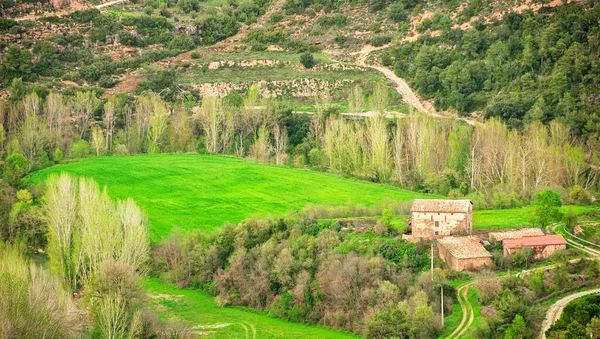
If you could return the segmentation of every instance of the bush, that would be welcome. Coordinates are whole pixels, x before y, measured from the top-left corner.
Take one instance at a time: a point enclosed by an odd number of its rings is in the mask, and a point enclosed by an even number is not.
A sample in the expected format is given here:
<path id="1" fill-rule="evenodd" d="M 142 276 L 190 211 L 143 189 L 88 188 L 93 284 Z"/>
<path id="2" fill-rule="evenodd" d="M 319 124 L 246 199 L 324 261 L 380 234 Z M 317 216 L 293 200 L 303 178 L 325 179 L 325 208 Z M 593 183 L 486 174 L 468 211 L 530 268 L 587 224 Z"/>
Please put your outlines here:
<path id="1" fill-rule="evenodd" d="M 88 144 L 87 141 L 83 140 L 79 140 L 75 142 L 74 142 L 69 151 L 69 158 L 73 159 L 76 158 L 84 158 L 90 155 L 91 152 Z"/>
<path id="2" fill-rule="evenodd" d="M 25 158 L 22 154 L 18 153 L 14 153 L 6 159 L 3 169 L 3 174 L 2 178 L 7 184 L 11 186 L 15 186 L 21 178 L 27 174 L 29 170 L 29 166 L 31 162 Z"/>
<path id="3" fill-rule="evenodd" d="M 343 14 L 336 14 L 332 16 L 325 15 L 321 16 L 317 21 L 317 22 L 320 26 L 328 28 L 334 26 L 338 27 L 342 27 L 346 26 L 347 22 L 347 16 Z"/>
<path id="4" fill-rule="evenodd" d="M 283 15 L 279 12 L 274 12 L 269 18 L 269 23 L 274 24 L 279 22 L 283 19 Z"/>
<path id="5" fill-rule="evenodd" d="M 573 202 L 578 204 L 585 205 L 589 204 L 591 200 L 588 194 L 583 187 L 579 185 L 575 185 L 570 189 L 569 193 L 569 197 Z"/>
<path id="6" fill-rule="evenodd" d="M 334 39 L 334 40 L 338 45 L 339 47 L 343 48 L 344 45 L 346 41 L 346 38 L 342 33 L 338 33 Z"/>
<path id="7" fill-rule="evenodd" d="M 371 45 L 376 47 L 384 45 L 390 42 L 391 42 L 392 38 L 389 36 L 377 36 L 368 40 L 367 43 Z"/>
<path id="8" fill-rule="evenodd" d="M 310 69 L 315 66 L 315 61 L 313 56 L 311 53 L 305 52 L 307 53 L 303 53 L 300 57 L 300 62 L 306 69 Z"/>
<path id="9" fill-rule="evenodd" d="M 407 20 L 408 16 L 405 11 L 403 4 L 400 2 L 394 2 L 389 6 L 388 11 L 388 17 L 392 20 L 396 22 L 400 22 L 405 21 Z"/>

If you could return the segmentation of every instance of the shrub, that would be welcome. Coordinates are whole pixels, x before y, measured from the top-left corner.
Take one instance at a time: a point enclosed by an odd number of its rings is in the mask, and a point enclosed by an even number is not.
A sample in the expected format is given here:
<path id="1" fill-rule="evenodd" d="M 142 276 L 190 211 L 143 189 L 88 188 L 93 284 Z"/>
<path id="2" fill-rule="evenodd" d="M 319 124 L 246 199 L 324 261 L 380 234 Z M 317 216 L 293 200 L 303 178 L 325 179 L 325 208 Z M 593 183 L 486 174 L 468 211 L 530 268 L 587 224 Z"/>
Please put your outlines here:
<path id="1" fill-rule="evenodd" d="M 274 24 L 279 22 L 283 19 L 283 15 L 279 12 L 274 12 L 269 18 L 269 23 Z"/>
<path id="2" fill-rule="evenodd" d="M 333 26 L 340 27 L 344 27 L 347 23 L 347 16 L 343 14 L 336 14 L 332 16 L 325 15 L 321 16 L 317 21 L 317 22 L 320 26 L 328 28 Z"/>
<path id="3" fill-rule="evenodd" d="M 392 38 L 389 36 L 375 36 L 367 41 L 367 43 L 371 45 L 376 47 L 384 45 L 390 42 Z"/>
<path id="4" fill-rule="evenodd" d="M 342 49 L 346 41 L 346 37 L 341 33 L 338 33 L 334 39 L 335 43 L 336 42 Z"/>
<path id="5" fill-rule="evenodd" d="M 579 185 L 575 185 L 570 189 L 569 194 L 569 198 L 574 202 L 578 204 L 586 205 L 590 203 L 590 198 L 588 194 L 583 187 Z"/>
<path id="6" fill-rule="evenodd" d="M 401 22 L 407 20 L 408 17 L 405 11 L 403 4 L 400 2 L 394 2 L 389 6 L 388 13 L 388 17 L 392 20 L 396 22 Z"/>
<path id="7" fill-rule="evenodd" d="M 306 69 L 310 69 L 315 65 L 315 61 L 313 56 L 311 53 L 305 52 L 307 53 L 303 53 L 300 57 L 300 62 Z"/>
<path id="8" fill-rule="evenodd" d="M 89 156 L 91 152 L 88 144 L 87 141 L 83 140 L 78 140 L 72 145 L 69 151 L 69 158 L 73 159 L 76 158 L 83 158 Z"/>
<path id="9" fill-rule="evenodd" d="M 200 58 L 200 57 L 199 53 L 194 51 L 194 53 L 193 51 L 190 55 L 192 59 L 196 59 Z"/>
<path id="10" fill-rule="evenodd" d="M 26 175 L 29 170 L 30 161 L 25 158 L 22 154 L 18 153 L 14 153 L 6 159 L 3 169 L 3 179 L 8 185 L 13 186 L 23 177 Z"/>

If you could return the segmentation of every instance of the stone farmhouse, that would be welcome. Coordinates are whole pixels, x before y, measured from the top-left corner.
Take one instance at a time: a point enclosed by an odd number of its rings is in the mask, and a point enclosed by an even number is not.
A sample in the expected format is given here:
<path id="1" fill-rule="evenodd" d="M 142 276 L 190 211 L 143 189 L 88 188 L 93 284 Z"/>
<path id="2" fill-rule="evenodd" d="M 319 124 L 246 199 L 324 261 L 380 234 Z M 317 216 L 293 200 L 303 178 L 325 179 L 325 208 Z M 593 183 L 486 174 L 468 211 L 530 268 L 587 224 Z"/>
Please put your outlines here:
<path id="1" fill-rule="evenodd" d="M 442 238 L 437 240 L 438 250 L 438 256 L 452 269 L 456 271 L 471 270 L 475 270 L 487 267 L 492 267 L 493 263 L 491 259 L 492 255 L 488 252 L 477 238 L 471 236 L 455 237 L 451 237 Z"/>
<path id="2" fill-rule="evenodd" d="M 402 237 L 407 241 L 415 242 L 448 236 L 452 234 L 459 233 L 471 235 L 472 231 L 472 202 L 469 200 L 447 200 L 425 199 L 415 199 L 411 208 L 411 216 L 409 223 L 410 233 Z"/>
<path id="3" fill-rule="evenodd" d="M 503 255 L 508 256 L 513 254 L 518 250 L 522 248 L 532 248 L 534 252 L 534 259 L 539 260 L 548 258 L 553 253 L 557 251 L 566 249 L 566 241 L 562 235 L 545 235 L 541 236 L 528 236 L 517 239 L 509 239 L 503 240 Z"/>

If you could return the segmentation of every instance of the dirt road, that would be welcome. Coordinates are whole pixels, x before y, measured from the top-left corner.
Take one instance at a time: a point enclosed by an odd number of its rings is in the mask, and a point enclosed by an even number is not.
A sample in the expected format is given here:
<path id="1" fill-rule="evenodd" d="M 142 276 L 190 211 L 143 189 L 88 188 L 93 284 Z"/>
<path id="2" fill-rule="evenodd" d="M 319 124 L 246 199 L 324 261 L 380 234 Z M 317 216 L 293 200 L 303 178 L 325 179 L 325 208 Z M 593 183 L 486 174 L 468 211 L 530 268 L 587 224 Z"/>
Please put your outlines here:
<path id="1" fill-rule="evenodd" d="M 402 97 L 405 103 L 419 111 L 434 117 L 441 118 L 449 118 L 449 116 L 438 114 L 432 106 L 425 103 L 411 88 L 405 79 L 399 77 L 390 69 L 384 66 L 366 63 L 370 53 L 390 47 L 391 43 L 377 47 L 369 45 L 365 45 L 360 51 L 349 53 L 349 55 L 356 56 L 356 64 L 363 67 L 367 67 L 378 71 L 384 75 L 389 80 L 395 84 L 395 89 Z M 471 125 L 475 125 L 475 120 L 467 118 L 457 117 L 451 117 L 464 121 Z"/>
<path id="2" fill-rule="evenodd" d="M 47 17 L 60 17 L 71 14 L 73 12 L 80 10 L 91 8 L 101 9 L 102 8 L 128 1 L 129 0 L 117 0 L 113 1 L 94 6 L 92 6 L 86 2 L 77 3 L 67 9 L 51 12 L 46 12 L 42 14 L 36 15 L 29 15 L 12 19 L 16 21 L 35 20 L 41 19 Z"/>
<path id="3" fill-rule="evenodd" d="M 581 297 L 592 294 L 596 294 L 600 293 L 600 287 L 595 289 L 589 290 L 572 294 L 561 299 L 554 303 L 547 312 L 543 323 L 542 324 L 542 330 L 539 336 L 540 339 L 546 339 L 545 333 L 551 326 L 555 321 L 559 319 L 566 305 L 570 302 Z"/>
<path id="4" fill-rule="evenodd" d="M 474 313 L 472 304 L 469 302 L 468 295 L 469 288 L 472 286 L 472 283 L 466 283 L 466 284 L 459 286 L 457 290 L 457 295 L 460 306 L 461 306 L 462 316 L 461 322 L 459 324 L 455 329 L 446 339 L 459 338 L 463 335 L 473 322 L 474 318 Z"/>

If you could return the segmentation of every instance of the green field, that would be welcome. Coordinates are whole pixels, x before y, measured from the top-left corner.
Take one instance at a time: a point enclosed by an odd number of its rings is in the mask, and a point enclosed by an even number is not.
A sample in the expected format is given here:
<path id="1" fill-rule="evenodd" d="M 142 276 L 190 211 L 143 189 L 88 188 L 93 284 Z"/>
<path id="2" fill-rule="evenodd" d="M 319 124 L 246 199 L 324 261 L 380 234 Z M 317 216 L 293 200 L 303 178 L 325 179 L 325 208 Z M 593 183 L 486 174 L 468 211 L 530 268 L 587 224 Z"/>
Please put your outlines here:
<path id="1" fill-rule="evenodd" d="M 473 221 L 474 229 L 481 230 L 491 230 L 509 228 L 532 227 L 535 219 L 535 206 L 526 206 L 521 208 L 509 209 L 485 210 L 476 210 L 473 214 Z M 561 211 L 564 215 L 570 209 L 574 214 L 579 216 L 593 214 L 597 213 L 598 209 L 596 206 L 572 206 L 570 205 L 561 207 Z"/>
<path id="2" fill-rule="evenodd" d="M 90 158 L 45 169 L 27 178 L 33 182 L 40 182 L 53 173 L 67 172 L 80 176 L 92 177 L 102 185 L 106 185 L 110 196 L 117 199 L 133 198 L 148 214 L 151 225 L 151 238 L 154 243 L 169 235 L 175 226 L 185 232 L 196 229 L 210 232 L 227 222 L 239 222 L 252 215 L 280 215 L 291 210 L 298 210 L 309 204 L 345 205 L 349 203 L 371 205 L 381 203 L 387 198 L 396 201 L 409 201 L 416 197 L 428 197 L 424 195 L 383 185 L 342 178 L 331 174 L 260 164 L 236 158 L 186 154 L 164 154 L 123 157 L 110 157 Z"/>
<path id="3" fill-rule="evenodd" d="M 149 278 L 144 280 L 143 285 L 145 290 L 152 295 L 151 302 L 165 320 L 182 320 L 194 326 L 200 326 L 196 328 L 215 338 L 346 338 L 357 338 L 353 334 L 332 330 L 324 327 L 310 326 L 297 323 L 293 323 L 269 317 L 261 312 L 250 309 L 238 307 L 216 307 L 213 298 L 200 292 L 176 288 L 158 279 Z"/>

